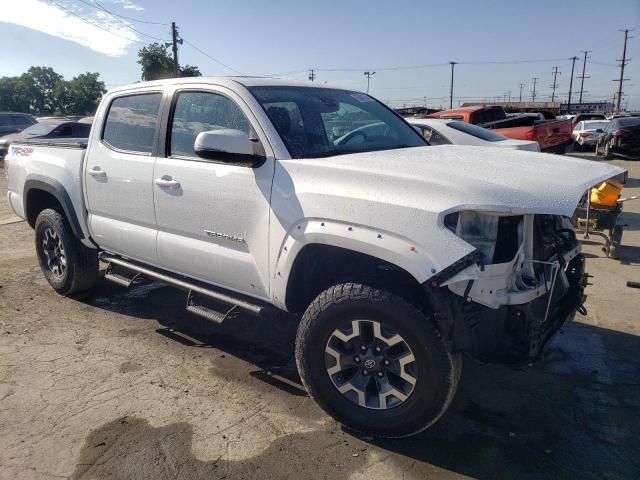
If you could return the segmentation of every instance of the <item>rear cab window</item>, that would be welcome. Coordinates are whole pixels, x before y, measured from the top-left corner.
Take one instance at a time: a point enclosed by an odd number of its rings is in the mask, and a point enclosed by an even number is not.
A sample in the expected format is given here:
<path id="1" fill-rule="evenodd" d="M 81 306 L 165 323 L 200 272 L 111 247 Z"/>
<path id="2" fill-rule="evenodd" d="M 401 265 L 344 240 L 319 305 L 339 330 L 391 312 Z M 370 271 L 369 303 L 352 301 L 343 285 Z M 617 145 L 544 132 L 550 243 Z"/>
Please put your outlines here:
<path id="1" fill-rule="evenodd" d="M 128 95 L 115 98 L 111 102 L 102 132 L 102 141 L 110 148 L 127 152 L 143 154 L 152 154 L 158 115 L 163 94 L 154 92 Z"/>

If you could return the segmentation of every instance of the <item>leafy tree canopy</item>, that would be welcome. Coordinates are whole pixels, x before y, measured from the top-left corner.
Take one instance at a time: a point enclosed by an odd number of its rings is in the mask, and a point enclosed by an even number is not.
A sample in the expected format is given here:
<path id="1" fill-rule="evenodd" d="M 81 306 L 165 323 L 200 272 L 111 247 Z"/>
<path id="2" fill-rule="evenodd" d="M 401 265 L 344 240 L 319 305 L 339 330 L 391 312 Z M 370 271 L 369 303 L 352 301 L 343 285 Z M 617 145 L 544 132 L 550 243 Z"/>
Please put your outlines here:
<path id="1" fill-rule="evenodd" d="M 152 43 L 139 50 L 138 55 L 138 64 L 140 64 L 142 70 L 141 75 L 142 80 L 148 81 L 151 80 L 163 79 L 175 77 L 173 60 L 170 55 L 168 48 L 159 43 Z M 181 77 L 188 77 L 203 76 L 197 66 L 186 65 L 183 67 L 179 67 Z"/>
<path id="2" fill-rule="evenodd" d="M 99 80 L 99 74 L 87 72 L 79 75 L 68 81 L 49 67 L 32 67 L 25 73 L 16 77 L 0 77 L 0 111 L 9 111 L 30 113 L 38 115 L 51 115 L 55 114 L 72 115 L 93 115 L 102 96 L 106 91 L 104 82 Z"/>

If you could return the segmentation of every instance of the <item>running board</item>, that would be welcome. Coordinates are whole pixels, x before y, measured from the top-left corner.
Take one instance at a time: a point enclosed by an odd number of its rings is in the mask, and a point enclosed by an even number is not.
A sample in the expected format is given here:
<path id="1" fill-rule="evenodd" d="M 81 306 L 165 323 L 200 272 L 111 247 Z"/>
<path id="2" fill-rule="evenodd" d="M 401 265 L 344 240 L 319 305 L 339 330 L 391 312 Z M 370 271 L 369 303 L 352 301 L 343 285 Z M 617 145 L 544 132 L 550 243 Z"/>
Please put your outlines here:
<path id="1" fill-rule="evenodd" d="M 127 277 L 123 272 L 118 272 L 117 270 L 111 262 L 109 262 L 106 269 L 105 273 L 104 278 L 110 281 L 126 288 L 130 288 L 133 283 L 140 278 L 140 274 L 137 273 L 131 277 Z"/>
<path id="2" fill-rule="evenodd" d="M 202 304 L 204 302 L 198 300 L 194 293 L 190 289 L 187 298 L 186 310 L 194 314 L 198 315 L 216 323 L 220 324 L 237 311 L 237 305 L 221 304 L 219 301 L 217 307 L 223 307 L 219 310 L 211 308 Z M 220 310 L 226 310 L 224 313 Z M 211 303 L 210 299 L 209 303 Z"/>
<path id="3" fill-rule="evenodd" d="M 110 275 L 108 279 L 124 286 L 130 286 L 138 276 L 147 277 L 189 292 L 187 304 L 187 310 L 220 323 L 231 314 L 236 307 L 255 315 L 268 315 L 276 311 L 276 308 L 268 304 L 260 304 L 230 293 L 226 293 L 202 286 L 193 281 L 177 277 L 167 273 L 126 260 L 101 251 L 99 258 L 103 261 L 136 273 L 134 277 L 130 279 L 119 273 Z M 221 313 L 194 301 L 194 294 L 201 295 L 230 307 L 226 313 Z"/>

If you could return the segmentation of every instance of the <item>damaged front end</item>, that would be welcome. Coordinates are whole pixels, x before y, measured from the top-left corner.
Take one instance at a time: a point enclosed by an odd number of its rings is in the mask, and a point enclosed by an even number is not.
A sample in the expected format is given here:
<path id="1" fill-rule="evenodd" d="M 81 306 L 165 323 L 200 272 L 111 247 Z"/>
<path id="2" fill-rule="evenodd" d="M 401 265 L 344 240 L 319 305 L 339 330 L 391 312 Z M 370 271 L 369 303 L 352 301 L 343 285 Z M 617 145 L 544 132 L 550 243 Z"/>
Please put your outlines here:
<path id="1" fill-rule="evenodd" d="M 475 251 L 430 280 L 428 291 L 450 336 L 454 349 L 465 352 L 482 361 L 515 364 L 528 362 L 537 358 L 548 341 L 565 323 L 573 319 L 576 311 L 587 313 L 582 305 L 586 276 L 584 269 L 584 257 L 569 218 L 557 215 L 543 214 L 511 215 L 463 210 L 447 215 L 444 222 L 458 237 L 475 247 Z"/>

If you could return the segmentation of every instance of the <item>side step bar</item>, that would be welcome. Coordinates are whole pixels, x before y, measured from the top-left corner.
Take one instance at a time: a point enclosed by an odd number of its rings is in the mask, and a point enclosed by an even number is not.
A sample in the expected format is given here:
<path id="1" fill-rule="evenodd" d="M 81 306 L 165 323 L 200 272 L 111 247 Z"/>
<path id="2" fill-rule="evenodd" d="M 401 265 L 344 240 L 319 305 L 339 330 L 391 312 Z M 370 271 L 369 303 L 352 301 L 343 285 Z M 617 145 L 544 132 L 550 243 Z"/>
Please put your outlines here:
<path id="1" fill-rule="evenodd" d="M 139 275 L 157 280 L 188 292 L 187 310 L 196 313 L 219 323 L 223 321 L 236 307 L 255 315 L 265 315 L 277 309 L 267 304 L 259 305 L 248 300 L 205 287 L 193 282 L 172 276 L 154 269 L 128 261 L 102 251 L 98 256 L 102 261 L 136 272 L 136 276 L 130 279 L 120 274 L 112 273 L 108 278 L 105 273 L 105 278 L 126 287 L 130 286 L 134 279 Z M 194 300 L 195 293 L 230 306 L 228 313 L 220 313 L 198 304 Z"/>

